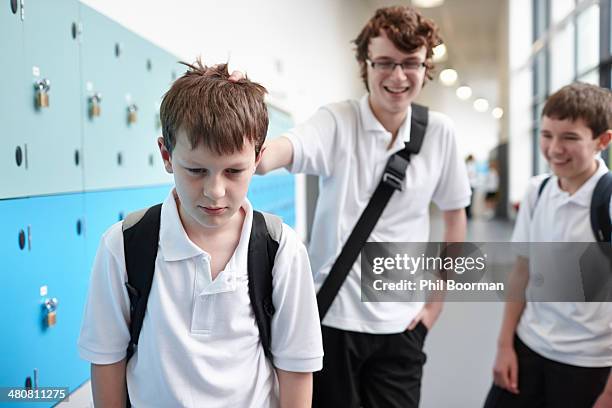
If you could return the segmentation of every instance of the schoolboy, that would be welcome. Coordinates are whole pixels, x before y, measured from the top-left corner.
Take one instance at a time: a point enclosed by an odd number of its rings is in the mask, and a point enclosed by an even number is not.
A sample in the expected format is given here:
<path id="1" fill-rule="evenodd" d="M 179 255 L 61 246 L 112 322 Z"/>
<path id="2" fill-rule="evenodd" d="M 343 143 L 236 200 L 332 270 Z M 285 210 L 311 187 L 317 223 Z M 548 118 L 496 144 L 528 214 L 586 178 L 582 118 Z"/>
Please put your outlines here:
<path id="1" fill-rule="evenodd" d="M 612 367 L 612 303 L 540 302 L 530 301 L 530 291 L 538 285 L 529 275 L 538 273 L 535 267 L 539 254 L 532 254 L 528 258 L 519 256 L 512 280 L 521 293 L 525 293 L 527 300 L 507 302 L 498 343 L 498 350 L 494 368 L 494 384 L 485 403 L 485 407 L 591 407 L 603 390 Z M 553 174 L 540 192 L 544 177 L 540 176 L 533 178 L 520 208 L 512 240 L 514 242 L 592 242 L 596 240 L 590 224 L 590 205 L 596 183 L 609 171 L 599 154 L 609 144 L 612 133 L 612 93 L 594 85 L 576 83 L 564 87 L 547 100 L 542 113 L 540 143 L 540 150 L 547 161 Z"/>
<path id="2" fill-rule="evenodd" d="M 269 144 L 258 169 L 262 173 L 280 167 L 287 167 L 291 172 L 312 174 L 320 176 L 320 189 L 309 249 L 316 285 L 321 288 L 334 262 L 381 179 L 389 158 L 403 149 L 411 134 L 412 105 L 427 78 L 432 79 L 432 49 L 441 43 L 436 25 L 411 8 L 398 6 L 379 9 L 354 41 L 362 78 L 368 93 L 358 101 L 348 101 L 323 107 L 309 120 Z M 422 350 L 426 334 L 442 311 L 440 302 L 361 303 L 360 262 L 356 260 L 323 320 L 324 369 L 315 375 L 313 407 L 417 407 L 419 402 L 422 370 L 426 357 Z M 445 223 L 445 241 L 464 241 L 466 226 L 465 208 L 470 202 L 470 189 L 465 166 L 458 155 L 453 126 L 449 119 L 440 113 L 429 112 L 427 128 L 420 151 L 412 156 L 401 190 L 396 190 L 367 240 L 382 242 L 426 242 L 429 238 L 429 207 L 432 200 L 442 211 Z"/>
<path id="3" fill-rule="evenodd" d="M 130 339 L 128 328 L 130 303 L 125 285 L 126 274 L 121 223 L 115 224 L 103 235 L 93 269 L 88 300 L 79 342 L 80 355 L 92 363 L 92 387 L 96 406 L 125 406 L 126 382 L 131 405 L 137 407 L 277 407 L 310 407 L 313 372 L 322 367 L 322 345 L 315 295 L 307 253 L 294 231 L 283 224 L 273 270 L 273 303 L 276 310 L 271 321 L 271 361 L 265 357 L 249 298 L 247 267 L 248 248 L 254 210 L 246 197 L 251 178 L 260 159 L 268 124 L 263 87 L 244 78 L 230 82 L 226 64 L 208 68 L 197 61 L 171 87 L 164 97 L 160 112 L 164 132 L 158 143 L 166 170 L 174 176 L 175 186 L 162 205 L 158 250 L 153 283 L 136 353 L 126 366 L 126 348 Z"/>

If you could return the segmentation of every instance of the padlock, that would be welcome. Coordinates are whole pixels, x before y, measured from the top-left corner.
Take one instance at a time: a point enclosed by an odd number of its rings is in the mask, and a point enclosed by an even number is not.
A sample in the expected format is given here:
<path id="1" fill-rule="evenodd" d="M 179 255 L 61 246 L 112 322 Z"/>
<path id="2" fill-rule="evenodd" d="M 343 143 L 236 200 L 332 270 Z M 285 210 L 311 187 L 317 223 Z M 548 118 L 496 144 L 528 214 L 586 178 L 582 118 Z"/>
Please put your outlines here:
<path id="1" fill-rule="evenodd" d="M 43 91 L 39 91 L 36 96 L 37 96 L 37 107 L 40 108 L 45 108 L 49 106 L 49 99 L 48 94 Z"/>
<path id="2" fill-rule="evenodd" d="M 89 114 L 90 118 L 99 117 L 101 113 L 101 108 L 100 104 L 102 99 L 102 97 L 100 93 L 96 93 L 90 97 L 90 101 Z"/>
<path id="3" fill-rule="evenodd" d="M 128 119 L 127 117 L 128 124 L 134 124 L 137 120 L 137 112 L 138 108 L 137 105 L 133 104 L 132 104 L 127 107 L 128 112 Z"/>
<path id="4" fill-rule="evenodd" d="M 45 323 L 47 327 L 53 327 L 57 323 L 57 319 L 56 310 L 58 306 L 59 302 L 58 302 L 57 298 L 49 298 L 45 300 L 43 305 L 46 310 Z"/>
<path id="5" fill-rule="evenodd" d="M 37 108 L 45 108 L 49 106 L 49 100 L 50 80 L 46 79 L 37 80 L 35 84 L 36 96 L 36 104 Z"/>
<path id="6" fill-rule="evenodd" d="M 57 320 L 57 316 L 55 311 L 51 312 L 49 312 L 46 317 L 46 323 L 47 327 L 52 327 L 56 324 Z"/>

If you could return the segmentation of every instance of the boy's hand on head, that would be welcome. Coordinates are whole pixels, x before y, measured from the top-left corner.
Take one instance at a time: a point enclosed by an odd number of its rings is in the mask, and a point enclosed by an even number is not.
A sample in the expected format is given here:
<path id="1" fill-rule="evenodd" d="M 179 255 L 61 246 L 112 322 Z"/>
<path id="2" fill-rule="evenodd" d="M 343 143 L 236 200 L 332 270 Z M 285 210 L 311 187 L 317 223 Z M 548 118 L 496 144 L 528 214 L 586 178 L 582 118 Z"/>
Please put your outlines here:
<path id="1" fill-rule="evenodd" d="M 232 72 L 228 79 L 233 82 L 237 82 L 240 80 L 245 78 L 245 76 L 243 72 L 237 70 Z"/>
<path id="2" fill-rule="evenodd" d="M 497 353 L 493 372 L 494 376 L 494 383 L 498 386 L 514 394 L 519 394 L 518 383 L 518 361 L 516 353 L 513 347 L 499 347 Z"/>

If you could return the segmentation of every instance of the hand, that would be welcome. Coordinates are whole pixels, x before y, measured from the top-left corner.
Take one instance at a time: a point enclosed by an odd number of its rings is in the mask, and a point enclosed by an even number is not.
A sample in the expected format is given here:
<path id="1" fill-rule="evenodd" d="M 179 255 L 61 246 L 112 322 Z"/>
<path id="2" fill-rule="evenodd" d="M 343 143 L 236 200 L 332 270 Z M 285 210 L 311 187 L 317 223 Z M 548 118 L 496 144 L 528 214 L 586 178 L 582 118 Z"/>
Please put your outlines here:
<path id="1" fill-rule="evenodd" d="M 518 383 L 518 361 L 516 353 L 512 346 L 503 346 L 498 348 L 498 350 L 493 371 L 494 383 L 498 386 L 514 394 L 519 394 Z"/>
<path id="2" fill-rule="evenodd" d="M 245 78 L 245 76 L 243 72 L 239 71 L 233 71 L 229 77 L 229 81 L 233 82 L 237 82 Z"/>
<path id="3" fill-rule="evenodd" d="M 612 407 L 612 374 L 609 378 L 608 383 L 606 387 L 594 404 L 593 408 L 608 408 Z"/>
<path id="4" fill-rule="evenodd" d="M 413 330 L 418 324 L 420 321 L 424 324 L 428 331 L 430 331 L 438 317 L 440 312 L 440 308 L 435 308 L 427 307 L 431 304 L 427 304 L 414 318 L 411 322 L 407 328 L 409 330 Z"/>

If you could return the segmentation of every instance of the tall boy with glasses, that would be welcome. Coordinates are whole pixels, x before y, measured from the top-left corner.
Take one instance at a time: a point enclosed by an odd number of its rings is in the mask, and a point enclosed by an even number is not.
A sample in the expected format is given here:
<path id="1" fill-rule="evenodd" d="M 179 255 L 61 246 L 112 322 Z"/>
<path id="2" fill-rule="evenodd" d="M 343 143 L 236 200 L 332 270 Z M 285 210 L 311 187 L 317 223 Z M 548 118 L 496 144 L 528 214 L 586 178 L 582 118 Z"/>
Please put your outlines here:
<path id="1" fill-rule="evenodd" d="M 309 250 L 316 285 L 320 288 L 380 181 L 390 156 L 402 150 L 411 137 L 411 118 L 415 109 L 412 105 L 426 80 L 432 78 L 432 49 L 441 43 L 436 25 L 409 7 L 391 7 L 378 10 L 354 41 L 362 78 L 368 93 L 358 101 L 348 101 L 324 106 L 309 120 L 269 143 L 258 168 L 260 174 L 285 166 L 292 172 L 320 175 L 320 190 Z M 361 303 L 360 262 L 357 257 L 323 320 L 324 370 L 315 375 L 313 405 L 320 407 L 417 407 L 419 402 L 422 368 L 426 358 L 422 350 L 426 334 L 438 317 L 442 304 L 433 302 Z M 369 236 L 368 241 L 387 242 L 424 242 L 429 240 L 429 207 L 432 200 L 443 213 L 446 241 L 463 241 L 466 229 L 465 207 L 469 204 L 471 192 L 464 164 L 458 155 L 452 122 L 445 116 L 435 112 L 425 112 L 426 129 L 420 151 L 412 156 L 404 176 Z"/>

